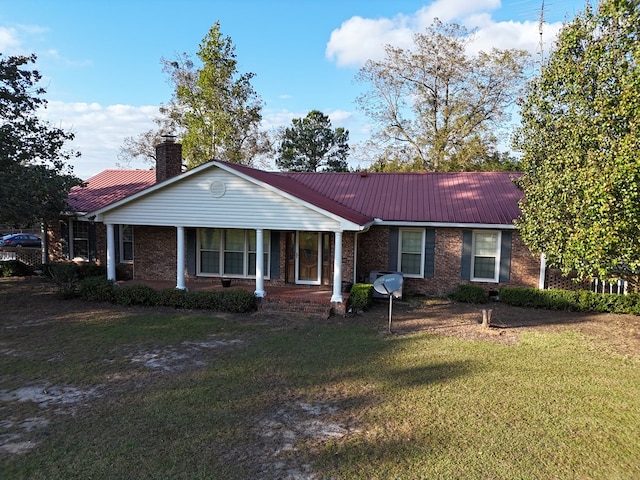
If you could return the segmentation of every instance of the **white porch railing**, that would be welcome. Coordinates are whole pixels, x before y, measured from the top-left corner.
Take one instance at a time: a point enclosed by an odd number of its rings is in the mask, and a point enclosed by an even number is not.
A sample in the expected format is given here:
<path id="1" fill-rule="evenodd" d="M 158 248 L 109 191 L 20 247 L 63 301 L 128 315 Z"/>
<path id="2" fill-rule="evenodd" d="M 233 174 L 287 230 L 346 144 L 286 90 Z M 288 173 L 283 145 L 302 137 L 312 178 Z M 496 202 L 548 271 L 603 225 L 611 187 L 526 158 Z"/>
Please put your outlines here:
<path id="1" fill-rule="evenodd" d="M 591 283 L 591 290 L 597 293 L 601 293 L 618 294 L 627 295 L 628 283 L 624 280 L 618 280 L 614 282 L 603 281 L 598 279 L 593 279 Z"/>

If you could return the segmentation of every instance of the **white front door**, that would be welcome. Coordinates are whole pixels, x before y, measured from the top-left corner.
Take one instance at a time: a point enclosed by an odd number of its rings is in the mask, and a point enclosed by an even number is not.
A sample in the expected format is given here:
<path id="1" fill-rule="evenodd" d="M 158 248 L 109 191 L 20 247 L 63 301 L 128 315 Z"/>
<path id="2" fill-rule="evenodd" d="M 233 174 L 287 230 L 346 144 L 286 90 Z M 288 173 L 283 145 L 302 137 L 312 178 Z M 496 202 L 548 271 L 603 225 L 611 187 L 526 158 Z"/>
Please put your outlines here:
<path id="1" fill-rule="evenodd" d="M 321 283 L 321 235 L 317 232 L 298 232 L 297 236 L 296 261 L 296 283 L 303 284 L 311 284 L 316 285 Z"/>

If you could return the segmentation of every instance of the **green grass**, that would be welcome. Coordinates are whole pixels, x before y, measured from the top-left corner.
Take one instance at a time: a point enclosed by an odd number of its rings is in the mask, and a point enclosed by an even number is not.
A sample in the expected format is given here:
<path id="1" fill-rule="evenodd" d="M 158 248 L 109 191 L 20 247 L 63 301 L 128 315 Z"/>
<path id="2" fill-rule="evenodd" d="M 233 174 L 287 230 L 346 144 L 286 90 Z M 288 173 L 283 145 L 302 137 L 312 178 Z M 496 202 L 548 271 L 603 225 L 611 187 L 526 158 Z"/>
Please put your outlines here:
<path id="1" fill-rule="evenodd" d="M 323 325 L 303 321 L 294 327 L 241 324 L 203 315 L 145 315 L 140 308 L 130 312 L 95 319 L 77 316 L 53 324 L 5 329 L 2 347 L 26 350 L 24 355 L 0 355 L 0 391 L 40 382 L 86 387 L 100 385 L 104 395 L 78 407 L 73 415 L 45 411 L 28 402 L 0 402 L 0 411 L 6 420 L 46 415 L 51 423 L 31 435 L 39 446 L 19 456 L 0 456 L 0 479 L 158 479 L 213 479 L 284 478 L 276 462 L 308 464 L 321 478 L 350 479 L 554 479 L 638 479 L 640 470 L 640 361 L 596 350 L 585 338 L 573 333 L 528 335 L 516 346 L 435 336 L 425 333 L 403 336 L 384 336 L 372 325 Z M 350 428 L 350 433 L 340 438 L 298 438 L 297 450 L 276 453 L 265 434 L 264 420 L 277 418 L 301 403 L 332 406 L 336 410 L 318 418 Z M 172 374 L 159 374 L 128 361 L 127 353 L 172 347 L 207 337 L 243 340 L 235 346 L 207 352 L 208 365 Z"/>

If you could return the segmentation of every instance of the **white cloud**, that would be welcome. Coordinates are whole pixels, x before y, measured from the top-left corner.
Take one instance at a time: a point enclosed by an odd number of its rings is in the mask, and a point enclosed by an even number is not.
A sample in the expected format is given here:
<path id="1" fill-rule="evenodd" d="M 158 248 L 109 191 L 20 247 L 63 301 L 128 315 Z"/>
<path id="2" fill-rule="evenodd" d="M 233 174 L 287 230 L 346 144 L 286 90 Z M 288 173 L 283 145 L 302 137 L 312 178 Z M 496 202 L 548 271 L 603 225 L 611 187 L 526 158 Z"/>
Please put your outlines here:
<path id="1" fill-rule="evenodd" d="M 405 49 L 411 45 L 414 32 L 407 24 L 407 18 L 403 16 L 397 16 L 392 19 L 367 19 L 357 16 L 346 21 L 337 29 L 332 32 L 326 48 L 326 56 L 340 66 L 358 66 L 368 59 L 379 59 L 384 56 L 384 45 L 391 44 Z"/>
<path id="2" fill-rule="evenodd" d="M 423 30 L 433 22 L 434 18 L 437 18 L 443 22 L 449 22 L 457 19 L 461 19 L 480 12 L 490 11 L 499 8 L 501 4 L 500 0 L 478 0 L 471 2 L 467 0 L 438 0 L 420 9 L 415 15 L 415 23 L 420 31 Z"/>
<path id="3" fill-rule="evenodd" d="M 23 44 L 23 39 L 25 38 L 36 41 L 44 35 L 49 29 L 35 25 L 16 24 L 10 27 L 4 26 L 0 26 L 0 52 L 6 55 L 27 55 L 33 52 L 27 51 Z"/>
<path id="4" fill-rule="evenodd" d="M 103 170 L 116 168 L 117 156 L 121 145 L 126 137 L 134 137 L 145 131 L 155 127 L 153 120 L 158 114 L 158 106 L 109 105 L 105 106 L 95 103 L 86 103 L 82 102 L 68 103 L 57 101 L 48 101 L 48 109 L 39 111 L 39 116 L 53 125 L 75 134 L 75 140 L 64 147 L 81 152 L 82 156 L 73 161 L 74 173 L 79 177 L 83 179 L 89 178 Z M 132 163 L 129 168 L 149 168 L 148 164 L 141 161 L 137 163 Z"/>
<path id="5" fill-rule="evenodd" d="M 11 54 L 17 50 L 20 46 L 20 42 L 18 38 L 17 32 L 15 28 L 0 27 L 0 52 Z"/>
<path id="6" fill-rule="evenodd" d="M 479 0 L 472 2 L 465 0 L 438 0 L 410 15 L 398 15 L 392 18 L 369 19 L 355 16 L 347 20 L 338 28 L 332 31 L 325 52 L 327 58 L 342 67 L 360 67 L 368 59 L 378 60 L 384 58 L 384 46 L 389 44 L 402 48 L 410 48 L 414 34 L 420 32 L 430 25 L 436 17 L 442 21 L 459 23 L 470 29 L 477 29 L 471 49 L 473 51 L 512 48 L 525 49 L 533 55 L 537 52 L 540 39 L 537 19 L 518 21 L 504 21 L 496 22 L 490 13 L 500 7 L 500 0 Z M 547 52 L 561 26 L 559 22 L 544 25 L 544 47 Z"/>

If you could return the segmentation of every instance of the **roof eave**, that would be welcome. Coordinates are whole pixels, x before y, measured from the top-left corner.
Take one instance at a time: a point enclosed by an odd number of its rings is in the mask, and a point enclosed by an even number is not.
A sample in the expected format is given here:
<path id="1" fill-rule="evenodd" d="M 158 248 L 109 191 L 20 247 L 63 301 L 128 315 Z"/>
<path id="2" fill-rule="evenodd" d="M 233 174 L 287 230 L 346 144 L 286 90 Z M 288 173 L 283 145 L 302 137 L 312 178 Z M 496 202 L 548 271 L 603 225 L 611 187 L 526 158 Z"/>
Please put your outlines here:
<path id="1" fill-rule="evenodd" d="M 423 222 L 407 221 L 389 221 L 378 219 L 376 219 L 374 224 L 384 226 L 397 226 L 420 227 L 445 228 L 465 228 L 488 229 L 514 230 L 518 229 L 513 223 L 509 224 L 489 223 L 469 223 L 447 222 L 435 222 L 427 221 Z"/>

